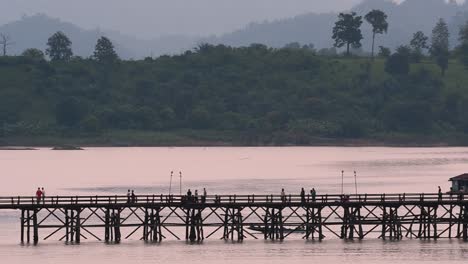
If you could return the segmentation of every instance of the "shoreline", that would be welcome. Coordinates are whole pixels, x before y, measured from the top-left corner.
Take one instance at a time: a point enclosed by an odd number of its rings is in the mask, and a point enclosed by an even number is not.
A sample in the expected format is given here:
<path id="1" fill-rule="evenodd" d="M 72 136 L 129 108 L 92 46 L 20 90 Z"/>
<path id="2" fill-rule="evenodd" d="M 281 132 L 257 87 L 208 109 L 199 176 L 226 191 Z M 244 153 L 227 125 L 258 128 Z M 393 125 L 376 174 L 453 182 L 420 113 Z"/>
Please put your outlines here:
<path id="1" fill-rule="evenodd" d="M 158 142 L 153 144 L 150 142 L 127 142 L 123 143 L 107 142 L 97 142 L 93 140 L 73 139 L 62 139 L 57 142 L 46 141 L 42 142 L 15 141 L 9 144 L 7 140 L 4 144 L 0 144 L 0 151 L 29 151 L 36 150 L 40 148 L 49 148 L 51 149 L 63 146 L 71 146 L 85 148 L 122 148 L 143 147 L 147 148 L 156 147 L 378 147 L 411 148 L 431 148 L 454 147 L 468 147 L 465 141 L 459 142 L 455 141 L 449 142 L 445 141 L 423 142 L 380 141 L 372 140 L 343 140 L 339 139 L 335 140 L 318 141 L 308 144 L 296 144 L 292 143 L 278 144 L 248 144 L 232 142 L 206 141 L 192 141 L 165 143 Z M 58 149 L 58 151 L 64 151 L 67 149 Z"/>
<path id="2" fill-rule="evenodd" d="M 427 135 L 405 134 L 377 134 L 361 138 L 334 138 L 306 135 L 287 137 L 280 137 L 276 134 L 247 134 L 240 131 L 183 130 L 167 132 L 155 131 L 120 130 L 118 131 L 106 131 L 99 134 L 84 134 L 25 136 L 14 136 L 0 137 L 0 149 L 10 149 L 15 150 L 29 148 L 49 148 L 70 146 L 75 147 L 468 147 L 468 135 L 462 134 Z"/>

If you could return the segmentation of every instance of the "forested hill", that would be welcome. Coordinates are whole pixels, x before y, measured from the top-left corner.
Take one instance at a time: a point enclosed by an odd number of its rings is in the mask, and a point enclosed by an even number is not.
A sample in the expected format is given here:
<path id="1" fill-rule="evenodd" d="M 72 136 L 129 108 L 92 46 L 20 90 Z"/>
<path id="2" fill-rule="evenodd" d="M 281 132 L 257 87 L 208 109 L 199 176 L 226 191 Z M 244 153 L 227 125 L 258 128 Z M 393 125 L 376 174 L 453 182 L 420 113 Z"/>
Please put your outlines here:
<path id="1" fill-rule="evenodd" d="M 191 144 L 313 144 L 331 139 L 389 140 L 410 139 L 414 142 L 429 140 L 452 141 L 461 144 L 468 134 L 468 90 L 466 69 L 455 60 L 451 60 L 445 77 L 441 77 L 439 69 L 427 59 L 412 64 L 410 74 L 388 75 L 384 70 L 384 59 L 379 58 L 372 62 L 367 58 L 346 58 L 320 57 L 308 49 L 271 49 L 261 45 L 254 45 L 247 48 L 202 45 L 198 49 L 176 56 L 166 56 L 138 61 L 118 61 L 111 63 L 101 63 L 94 60 L 75 58 L 69 61 L 49 62 L 39 58 L 21 56 L 0 58 L 0 143 L 5 144 L 48 144 L 80 138 L 81 142 L 104 144 L 186 145 Z"/>

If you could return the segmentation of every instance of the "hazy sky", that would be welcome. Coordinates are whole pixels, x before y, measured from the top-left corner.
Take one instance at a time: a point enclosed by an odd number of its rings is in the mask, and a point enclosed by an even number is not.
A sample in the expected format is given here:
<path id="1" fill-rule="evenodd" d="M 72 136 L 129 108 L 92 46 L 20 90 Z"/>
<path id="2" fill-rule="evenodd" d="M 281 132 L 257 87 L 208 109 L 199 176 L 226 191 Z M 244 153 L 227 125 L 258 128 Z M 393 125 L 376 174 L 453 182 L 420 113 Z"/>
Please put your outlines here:
<path id="1" fill-rule="evenodd" d="M 180 34 L 203 35 L 218 34 L 238 29 L 251 22 L 285 18 L 309 12 L 324 12 L 348 9 L 362 0 L 0 0 L 0 25 L 15 20 L 24 15 L 30 15 L 38 13 L 43 13 L 78 25 L 85 28 L 97 28 L 117 30 L 123 33 L 150 38 L 160 35 L 169 34 Z"/>

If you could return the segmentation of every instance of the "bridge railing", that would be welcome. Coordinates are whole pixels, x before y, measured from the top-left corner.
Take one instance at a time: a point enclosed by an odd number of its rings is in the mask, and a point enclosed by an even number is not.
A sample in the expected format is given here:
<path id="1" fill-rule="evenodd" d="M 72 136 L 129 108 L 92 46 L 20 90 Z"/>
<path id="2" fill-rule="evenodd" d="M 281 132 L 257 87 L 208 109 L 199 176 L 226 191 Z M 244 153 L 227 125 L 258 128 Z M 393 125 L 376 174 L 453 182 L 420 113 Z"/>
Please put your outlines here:
<path id="1" fill-rule="evenodd" d="M 329 194 L 317 195 L 307 194 L 302 196 L 297 194 L 275 195 L 209 195 L 205 196 L 201 195 L 196 196 L 178 195 L 167 195 L 159 194 L 130 196 L 124 195 L 120 195 L 102 196 L 98 195 L 92 196 L 45 196 L 39 200 L 33 196 L 20 196 L 0 197 L 0 205 L 35 205 L 39 204 L 50 205 L 73 205 L 82 204 L 86 205 L 131 204 L 166 204 L 189 203 L 239 204 L 248 204 L 269 203 L 273 204 L 290 203 L 360 203 L 379 203 L 384 202 L 388 203 L 395 202 L 452 202 L 456 201 L 463 202 L 468 202 L 468 195 L 460 194 L 416 193 L 400 194 L 357 194 L 352 195 L 342 194 Z"/>

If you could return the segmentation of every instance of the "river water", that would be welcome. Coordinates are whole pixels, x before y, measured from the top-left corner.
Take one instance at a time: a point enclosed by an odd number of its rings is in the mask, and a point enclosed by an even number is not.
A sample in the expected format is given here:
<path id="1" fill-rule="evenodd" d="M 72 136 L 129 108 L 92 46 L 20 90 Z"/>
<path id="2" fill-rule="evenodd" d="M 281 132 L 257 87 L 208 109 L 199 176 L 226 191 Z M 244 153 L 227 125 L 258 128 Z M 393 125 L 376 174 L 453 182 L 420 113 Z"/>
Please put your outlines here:
<path id="1" fill-rule="evenodd" d="M 0 151 L 0 167 L 1 175 L 0 196 L 33 195 L 37 187 L 45 187 L 47 195 L 93 195 L 126 194 L 126 189 L 134 189 L 137 194 L 167 193 L 169 189 L 170 171 L 174 172 L 172 187 L 173 192 L 206 188 L 209 194 L 279 194 L 283 187 L 287 193 L 298 194 L 302 186 L 308 189 L 315 188 L 318 193 L 341 193 L 341 171 L 344 171 L 344 193 L 355 193 L 356 184 L 359 193 L 434 193 L 439 185 L 445 190 L 449 189 L 449 178 L 468 171 L 468 148 L 441 148 L 329 147 L 199 148 L 91 148 L 84 151 L 53 151 L 46 149 L 34 151 Z M 82 241 L 81 245 L 68 245 L 55 241 L 40 242 L 39 246 L 23 246 L 19 244 L 19 212 L 0 212 L 0 258 L 3 263 L 68 263 L 72 264 L 85 262 L 94 263 L 218 263 L 304 263 L 308 262 L 331 263 L 357 262 L 370 263 L 446 263 L 466 263 L 468 256 L 468 244 L 457 240 L 422 241 L 409 239 L 397 242 L 382 241 L 378 239 L 350 242 L 330 238 L 320 243 L 287 238 L 283 243 L 248 239 L 241 243 L 230 243 L 211 238 L 202 244 L 189 245 L 184 242 L 171 240 L 158 244 L 145 244 L 137 239 L 124 241 L 119 245 L 109 245 L 95 241 Z"/>

